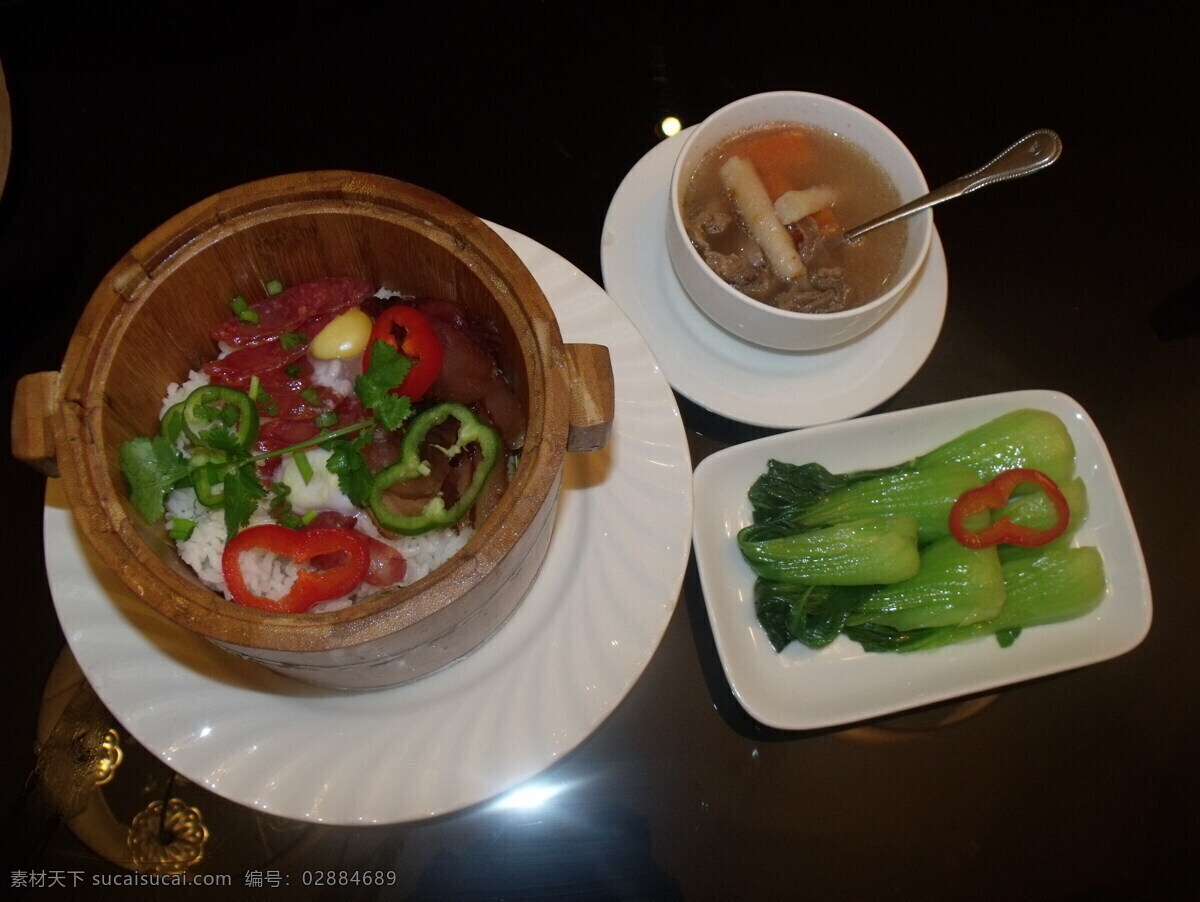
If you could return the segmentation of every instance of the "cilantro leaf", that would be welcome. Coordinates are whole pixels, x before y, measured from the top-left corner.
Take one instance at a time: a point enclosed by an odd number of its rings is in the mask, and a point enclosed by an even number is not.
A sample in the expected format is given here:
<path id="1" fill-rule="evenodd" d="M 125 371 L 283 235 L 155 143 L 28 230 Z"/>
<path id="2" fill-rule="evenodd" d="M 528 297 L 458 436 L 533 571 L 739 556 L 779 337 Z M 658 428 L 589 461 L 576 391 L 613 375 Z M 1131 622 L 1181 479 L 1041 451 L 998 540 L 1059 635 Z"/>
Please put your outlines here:
<path id="1" fill-rule="evenodd" d="M 337 476 L 340 489 L 354 505 L 361 508 L 366 506 L 374 479 L 358 443 L 354 443 L 341 439 L 335 439 L 325 445 L 332 453 L 326 462 L 326 468 Z"/>
<path id="2" fill-rule="evenodd" d="M 385 342 L 376 340 L 372 346 L 369 366 L 366 372 L 356 378 L 356 390 L 364 406 L 372 411 L 380 426 L 390 431 L 397 429 L 412 413 L 411 398 L 393 394 L 391 390 L 399 386 L 404 380 L 413 364 L 410 359 Z"/>
<path id="3" fill-rule="evenodd" d="M 412 404 L 410 398 L 389 393 L 373 410 L 376 419 L 381 426 L 389 431 L 395 431 L 412 413 Z"/>
<path id="4" fill-rule="evenodd" d="M 244 455 L 244 450 L 236 435 L 227 427 L 219 423 L 200 433 L 197 437 L 197 444 L 201 447 L 224 452 L 230 456 Z"/>
<path id="5" fill-rule="evenodd" d="M 160 435 L 149 437 L 138 437 L 123 443 L 120 453 L 120 467 L 130 487 L 130 497 L 133 507 L 146 522 L 153 523 L 165 516 L 164 495 L 189 477 L 191 470 L 189 464 L 172 442 Z"/>
<path id="6" fill-rule="evenodd" d="M 248 461 L 238 466 L 230 469 L 226 472 L 223 482 L 224 517 L 228 538 L 232 538 L 242 527 L 246 525 L 257 506 L 258 500 L 266 496 L 266 491 L 258 477 L 253 464 Z"/>

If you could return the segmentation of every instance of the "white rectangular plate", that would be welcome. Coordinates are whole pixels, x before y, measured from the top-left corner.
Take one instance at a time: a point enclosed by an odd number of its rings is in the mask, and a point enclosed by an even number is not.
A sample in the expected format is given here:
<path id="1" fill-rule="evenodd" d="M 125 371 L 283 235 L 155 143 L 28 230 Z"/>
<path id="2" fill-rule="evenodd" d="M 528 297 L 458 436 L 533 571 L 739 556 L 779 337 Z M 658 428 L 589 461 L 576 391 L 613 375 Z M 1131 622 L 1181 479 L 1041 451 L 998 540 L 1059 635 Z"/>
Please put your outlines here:
<path id="1" fill-rule="evenodd" d="M 1106 446 L 1088 414 L 1070 397 L 1051 391 L 1021 391 L 948 402 L 775 435 L 724 449 L 702 460 L 694 474 L 694 548 L 701 583 L 718 653 L 734 694 L 748 713 L 765 725 L 783 729 L 815 729 L 866 720 L 1106 660 L 1135 648 L 1147 634 L 1153 614 L 1149 582 L 1132 518 Z M 1088 488 L 1089 512 L 1073 543 L 1097 546 L 1103 558 L 1108 583 L 1106 597 L 1092 614 L 1071 621 L 1026 629 L 1012 646 L 1002 649 L 992 636 L 933 650 L 908 653 L 868 653 L 843 635 L 825 649 L 813 650 L 796 641 L 777 654 L 755 617 L 753 601 L 754 576 L 739 552 L 735 535 L 752 520 L 747 491 L 772 458 L 800 464 L 816 460 L 835 473 L 899 464 L 1012 409 L 1031 407 L 1054 412 L 1064 421 L 1076 445 L 1076 470 Z"/>

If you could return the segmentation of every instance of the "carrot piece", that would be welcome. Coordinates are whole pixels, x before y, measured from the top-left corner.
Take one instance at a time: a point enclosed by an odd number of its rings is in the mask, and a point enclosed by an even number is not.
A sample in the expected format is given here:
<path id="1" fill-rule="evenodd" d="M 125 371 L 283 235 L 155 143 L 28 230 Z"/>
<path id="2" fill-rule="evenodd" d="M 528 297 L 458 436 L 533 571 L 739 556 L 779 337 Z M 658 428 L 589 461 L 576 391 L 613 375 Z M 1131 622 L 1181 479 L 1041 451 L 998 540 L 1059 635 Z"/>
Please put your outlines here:
<path id="1" fill-rule="evenodd" d="M 744 157 L 754 165 L 772 201 L 788 190 L 807 186 L 798 183 L 800 176 L 797 171 L 801 169 L 810 161 L 812 151 L 806 135 L 801 131 L 785 130 L 745 138 L 731 152 Z"/>
<path id="2" fill-rule="evenodd" d="M 836 234 L 841 231 L 841 227 L 834 210 L 830 207 L 826 207 L 812 214 L 812 217 L 818 226 L 821 232 L 827 235 Z"/>

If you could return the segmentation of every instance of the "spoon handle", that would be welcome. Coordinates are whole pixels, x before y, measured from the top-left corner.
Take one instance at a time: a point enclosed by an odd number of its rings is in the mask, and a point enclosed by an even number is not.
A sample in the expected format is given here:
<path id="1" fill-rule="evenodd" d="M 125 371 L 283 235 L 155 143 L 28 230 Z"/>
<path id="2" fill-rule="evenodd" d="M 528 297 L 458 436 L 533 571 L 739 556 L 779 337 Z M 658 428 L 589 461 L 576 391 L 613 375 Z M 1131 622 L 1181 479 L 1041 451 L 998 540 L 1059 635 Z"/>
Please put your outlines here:
<path id="1" fill-rule="evenodd" d="M 1053 130 L 1041 129 L 1030 134 L 1015 143 L 986 165 L 954 180 L 886 214 L 843 233 L 843 241 L 851 241 L 871 230 L 911 215 L 919 211 L 994 183 L 1027 175 L 1051 165 L 1061 155 L 1062 141 Z"/>

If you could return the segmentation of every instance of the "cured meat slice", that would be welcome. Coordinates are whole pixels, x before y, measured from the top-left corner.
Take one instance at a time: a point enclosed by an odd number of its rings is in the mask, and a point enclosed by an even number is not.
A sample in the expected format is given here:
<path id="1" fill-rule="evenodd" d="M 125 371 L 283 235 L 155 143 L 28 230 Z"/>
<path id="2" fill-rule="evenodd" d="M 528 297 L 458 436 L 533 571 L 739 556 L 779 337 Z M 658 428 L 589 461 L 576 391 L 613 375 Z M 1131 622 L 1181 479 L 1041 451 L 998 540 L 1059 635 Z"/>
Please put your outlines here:
<path id="1" fill-rule="evenodd" d="M 365 281 L 348 277 L 334 277 L 292 286 L 278 295 L 261 300 L 248 307 L 256 316 L 256 322 L 248 322 L 235 315 L 218 325 L 211 334 L 215 340 L 236 347 L 246 347 L 260 344 L 287 332 L 296 331 L 308 321 L 318 317 L 330 317 L 357 306 L 374 293 L 373 287 Z"/>
<path id="2" fill-rule="evenodd" d="M 314 438 L 319 434 L 320 429 L 312 419 L 300 420 L 271 419 L 263 421 L 253 450 L 260 454 L 271 452 Z"/>
<path id="3" fill-rule="evenodd" d="M 262 344 L 237 349 L 222 357 L 204 364 L 203 369 L 213 383 L 246 390 L 254 376 L 262 376 L 285 367 L 304 358 L 307 352 L 307 342 L 287 345 L 277 337 Z"/>

